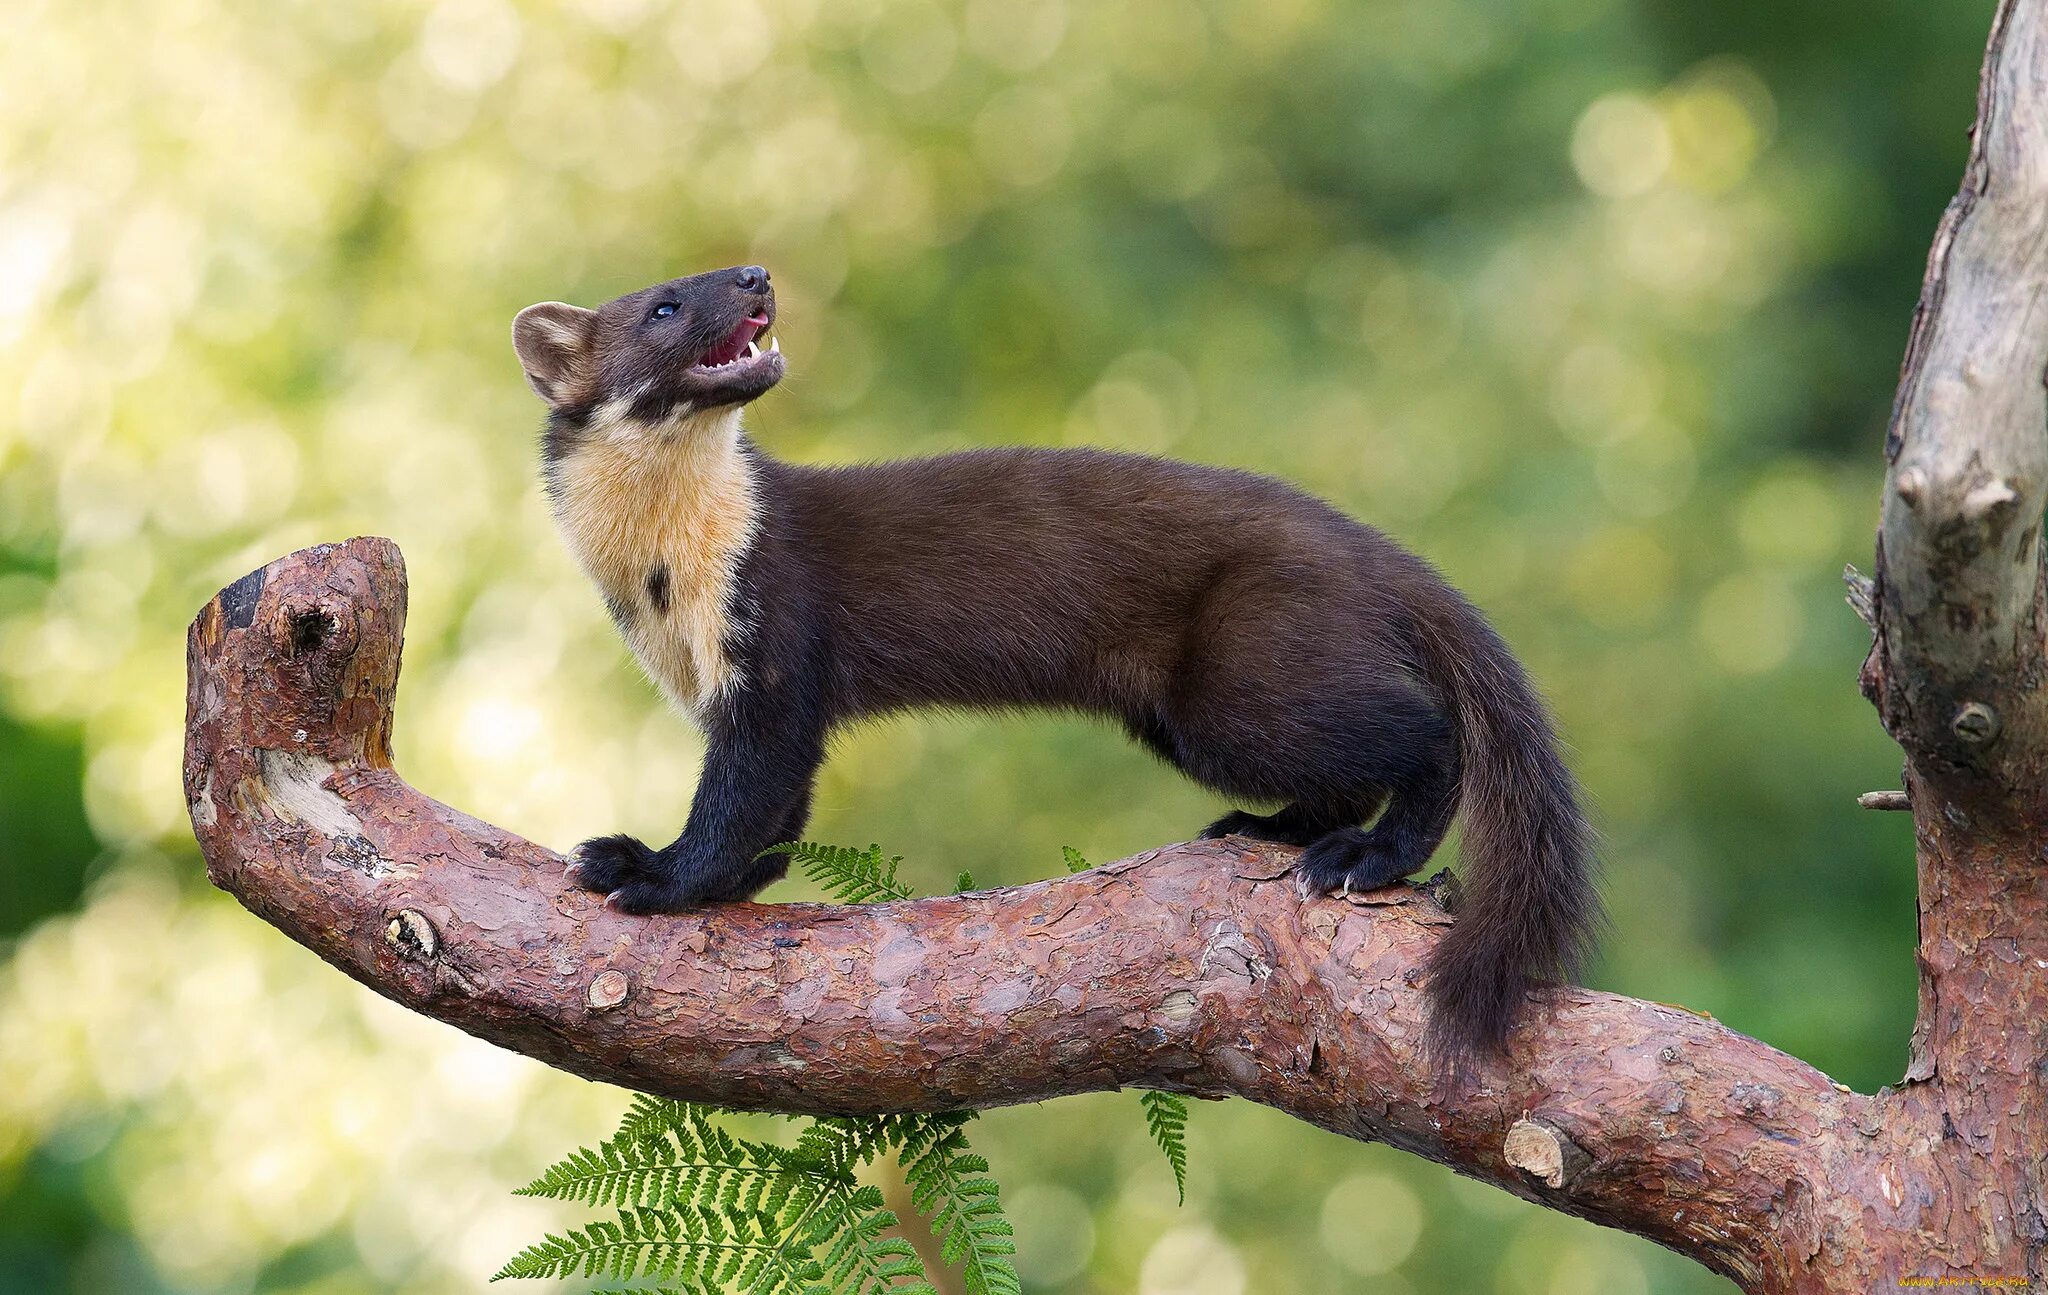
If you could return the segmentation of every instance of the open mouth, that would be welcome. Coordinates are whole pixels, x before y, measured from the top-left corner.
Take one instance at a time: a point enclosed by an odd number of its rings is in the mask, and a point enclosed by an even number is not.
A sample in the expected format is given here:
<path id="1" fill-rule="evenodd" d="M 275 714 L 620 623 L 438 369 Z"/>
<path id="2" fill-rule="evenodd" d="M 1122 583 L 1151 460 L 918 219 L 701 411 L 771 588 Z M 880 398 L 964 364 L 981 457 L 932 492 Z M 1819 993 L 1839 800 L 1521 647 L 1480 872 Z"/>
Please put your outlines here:
<path id="1" fill-rule="evenodd" d="M 763 352 L 755 340 L 769 324 L 769 318 L 765 313 L 747 317 L 691 367 L 693 371 L 708 372 L 723 370 L 757 361 L 764 355 L 779 353 L 779 341 L 770 337 L 767 351 Z"/>

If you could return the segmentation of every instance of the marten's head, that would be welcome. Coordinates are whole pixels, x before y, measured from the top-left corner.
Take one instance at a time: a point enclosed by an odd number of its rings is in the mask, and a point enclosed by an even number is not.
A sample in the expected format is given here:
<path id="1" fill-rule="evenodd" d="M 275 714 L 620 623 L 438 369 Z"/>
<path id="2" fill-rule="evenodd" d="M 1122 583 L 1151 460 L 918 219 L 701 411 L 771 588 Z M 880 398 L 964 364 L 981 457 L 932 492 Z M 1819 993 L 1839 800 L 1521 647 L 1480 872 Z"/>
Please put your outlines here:
<path id="1" fill-rule="evenodd" d="M 521 310 L 513 324 L 513 341 L 529 383 L 550 407 L 554 423 L 580 429 L 596 418 L 658 424 L 699 412 L 742 405 L 763 395 L 784 376 L 784 359 L 772 340 L 765 351 L 758 341 L 773 324 L 776 306 L 768 272 L 760 266 L 739 266 L 676 279 L 619 297 L 594 310 L 552 301 Z"/>

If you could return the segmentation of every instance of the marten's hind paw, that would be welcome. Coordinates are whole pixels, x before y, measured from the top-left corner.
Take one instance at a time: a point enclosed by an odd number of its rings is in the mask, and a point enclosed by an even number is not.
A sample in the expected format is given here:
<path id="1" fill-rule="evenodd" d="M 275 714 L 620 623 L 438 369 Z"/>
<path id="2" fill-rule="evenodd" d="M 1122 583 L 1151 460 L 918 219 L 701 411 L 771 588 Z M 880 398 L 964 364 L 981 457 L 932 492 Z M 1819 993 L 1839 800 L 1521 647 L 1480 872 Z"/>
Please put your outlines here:
<path id="1" fill-rule="evenodd" d="M 1201 839 L 1213 839 L 1231 835 L 1287 845 L 1306 846 L 1325 835 L 1329 829 L 1327 821 L 1318 822 L 1303 814 L 1298 807 L 1290 807 L 1272 815 L 1260 815 L 1239 810 L 1230 813 L 1212 823 L 1201 832 Z"/>
<path id="2" fill-rule="evenodd" d="M 1268 821 L 1265 817 L 1244 811 L 1232 811 L 1202 829 L 1198 839 L 1215 839 L 1230 835 L 1258 836 L 1258 830 L 1266 825 Z"/>
<path id="3" fill-rule="evenodd" d="M 1326 833 L 1307 847 L 1296 868 L 1296 887 L 1304 899 L 1333 892 L 1353 893 L 1377 889 L 1394 883 L 1415 870 L 1416 865 L 1401 857 L 1362 828 L 1349 827 Z"/>
<path id="4" fill-rule="evenodd" d="M 582 889 L 609 894 L 635 882 L 653 878 L 659 873 L 656 852 L 631 836 L 621 834 L 587 840 L 572 852 L 568 876 L 571 883 Z"/>

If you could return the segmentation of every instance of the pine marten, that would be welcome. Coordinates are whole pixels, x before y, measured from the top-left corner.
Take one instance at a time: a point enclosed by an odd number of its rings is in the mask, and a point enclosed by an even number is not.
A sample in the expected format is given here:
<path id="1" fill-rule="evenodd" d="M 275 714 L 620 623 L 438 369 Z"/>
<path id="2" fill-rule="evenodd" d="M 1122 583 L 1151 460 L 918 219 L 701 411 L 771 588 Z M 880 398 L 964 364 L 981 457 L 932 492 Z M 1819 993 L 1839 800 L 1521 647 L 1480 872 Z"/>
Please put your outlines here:
<path id="1" fill-rule="evenodd" d="M 838 724 L 914 707 L 1047 708 L 1107 715 L 1163 760 L 1226 797 L 1280 808 L 1230 811 L 1204 830 L 1304 846 L 1296 874 L 1303 894 L 1382 887 L 1419 870 L 1463 809 L 1466 859 L 1456 919 L 1427 972 L 1436 1039 L 1454 1053 L 1498 1050 L 1526 989 L 1577 968 L 1598 919 L 1587 828 L 1544 707 L 1515 658 L 1477 610 L 1427 564 L 1372 528 L 1279 481 L 1251 473 L 1094 449 L 992 449 L 860 466 L 816 468 L 776 460 L 744 436 L 740 411 L 782 378 L 768 271 L 747 265 L 671 280 L 589 309 L 549 301 L 520 312 L 512 336 L 528 381 L 549 407 L 542 443 L 545 491 L 567 540 L 647 673 L 709 736 L 704 770 L 682 835 L 660 850 L 619 834 L 580 845 L 571 875 L 627 914 L 666 912 L 752 896 L 787 870 L 765 847 L 801 838 L 828 735 Z"/>

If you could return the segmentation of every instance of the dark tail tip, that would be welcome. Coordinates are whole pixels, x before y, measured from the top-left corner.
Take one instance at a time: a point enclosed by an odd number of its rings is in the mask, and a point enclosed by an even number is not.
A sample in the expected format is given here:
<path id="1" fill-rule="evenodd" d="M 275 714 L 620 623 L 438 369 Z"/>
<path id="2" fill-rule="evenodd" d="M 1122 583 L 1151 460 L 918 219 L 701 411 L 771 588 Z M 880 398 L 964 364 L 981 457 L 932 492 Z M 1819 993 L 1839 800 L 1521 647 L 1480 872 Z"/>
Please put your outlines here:
<path id="1" fill-rule="evenodd" d="M 1476 1060 L 1503 1055 L 1507 1037 L 1518 1016 L 1522 1003 L 1535 981 L 1502 965 L 1485 952 L 1445 937 L 1429 962 L 1426 986 L 1432 1009 L 1425 1041 L 1426 1054 L 1441 1069 L 1457 1070 Z"/>
<path id="2" fill-rule="evenodd" d="M 1455 1068 L 1476 1059 L 1503 1055 L 1509 1034 L 1529 996 L 1546 985 L 1569 982 L 1585 968 L 1602 921 L 1601 906 L 1587 870 L 1588 843 L 1574 813 L 1566 841 L 1546 841 L 1506 870 L 1497 854 L 1474 859 L 1479 886 L 1458 907 L 1457 920 L 1431 955 L 1425 986 L 1433 1008 L 1426 1043 L 1437 1063 Z"/>

